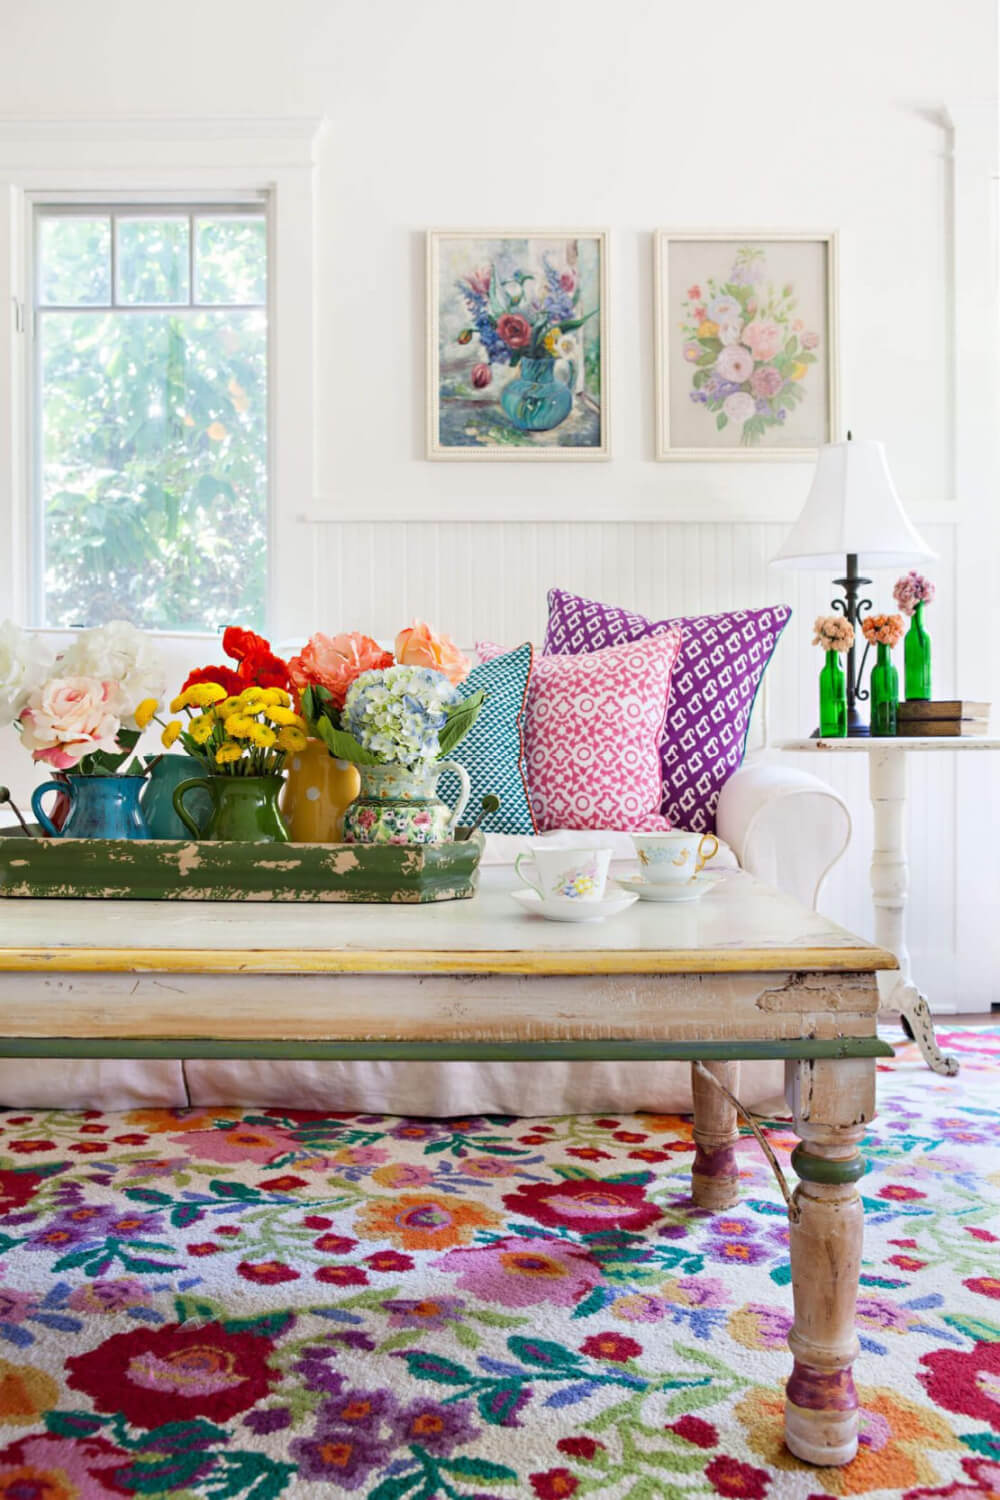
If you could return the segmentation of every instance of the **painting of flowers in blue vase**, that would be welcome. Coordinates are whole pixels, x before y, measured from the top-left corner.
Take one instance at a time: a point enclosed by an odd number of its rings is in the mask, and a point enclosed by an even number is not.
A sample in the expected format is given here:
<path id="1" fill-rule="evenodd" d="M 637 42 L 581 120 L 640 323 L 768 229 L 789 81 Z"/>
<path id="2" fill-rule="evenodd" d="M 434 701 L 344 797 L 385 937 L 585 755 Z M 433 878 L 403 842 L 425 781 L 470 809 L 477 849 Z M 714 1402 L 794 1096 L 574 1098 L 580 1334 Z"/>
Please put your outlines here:
<path id="1" fill-rule="evenodd" d="M 432 458 L 608 458 L 606 373 L 606 236 L 601 232 L 520 232 L 431 231 L 428 238 L 428 456 Z"/>

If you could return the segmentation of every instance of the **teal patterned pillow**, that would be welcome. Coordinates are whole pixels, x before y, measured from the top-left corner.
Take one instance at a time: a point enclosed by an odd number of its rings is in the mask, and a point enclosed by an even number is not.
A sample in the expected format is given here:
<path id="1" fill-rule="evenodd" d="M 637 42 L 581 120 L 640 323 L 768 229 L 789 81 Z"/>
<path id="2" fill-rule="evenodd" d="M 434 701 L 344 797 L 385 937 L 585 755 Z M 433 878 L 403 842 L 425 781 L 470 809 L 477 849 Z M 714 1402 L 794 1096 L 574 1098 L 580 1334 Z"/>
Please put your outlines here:
<path id="1" fill-rule="evenodd" d="M 533 647 L 528 643 L 474 668 L 459 689 L 467 695 L 481 688 L 488 694 L 477 720 L 449 758 L 463 764 L 470 776 L 471 796 L 463 821 L 469 821 L 479 812 L 482 797 L 490 792 L 500 798 L 500 808 L 480 825 L 485 832 L 530 835 L 536 831 L 527 794 L 522 733 L 522 721 L 533 658 Z M 458 794 L 457 777 L 447 772 L 441 777 L 438 794 L 450 805 Z"/>

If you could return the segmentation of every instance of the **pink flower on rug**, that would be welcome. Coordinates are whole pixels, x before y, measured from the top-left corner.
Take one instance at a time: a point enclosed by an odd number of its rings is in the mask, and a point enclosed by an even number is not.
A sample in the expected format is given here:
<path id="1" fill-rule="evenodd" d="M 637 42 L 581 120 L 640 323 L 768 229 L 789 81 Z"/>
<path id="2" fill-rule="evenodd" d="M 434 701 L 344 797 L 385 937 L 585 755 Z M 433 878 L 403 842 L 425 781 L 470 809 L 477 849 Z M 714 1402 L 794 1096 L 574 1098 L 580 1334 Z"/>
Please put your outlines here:
<path id="1" fill-rule="evenodd" d="M 533 1306 L 543 1302 L 565 1307 L 574 1305 L 602 1278 L 601 1270 L 585 1250 L 570 1243 L 555 1239 L 507 1237 L 486 1245 L 452 1250 L 432 1263 L 435 1267 L 456 1276 L 459 1286 L 485 1301 L 512 1307 Z"/>
<path id="2" fill-rule="evenodd" d="M 171 1137 L 172 1142 L 182 1147 L 190 1158 L 202 1158 L 221 1163 L 235 1163 L 247 1161 L 265 1164 L 298 1148 L 298 1142 L 292 1134 L 278 1127 L 253 1125 L 242 1123 L 231 1128 L 189 1132 Z"/>
<path id="3" fill-rule="evenodd" d="M 19 1439 L 0 1453 L 0 1497 L 4 1500 L 68 1500 L 72 1497 L 88 1500 L 119 1500 L 126 1493 L 115 1481 L 114 1470 L 126 1468 L 133 1456 L 100 1436 L 70 1438 L 46 1432 Z"/>
<path id="4" fill-rule="evenodd" d="M 609 1229 L 639 1231 L 662 1218 L 661 1210 L 646 1198 L 643 1188 L 635 1183 L 590 1179 L 524 1184 L 515 1193 L 504 1195 L 503 1205 L 514 1214 L 522 1214 L 549 1228 L 565 1227 L 581 1233 L 594 1233 Z"/>
<path id="5" fill-rule="evenodd" d="M 734 1341 L 746 1348 L 758 1350 L 772 1350 L 784 1347 L 792 1324 L 792 1317 L 784 1310 L 755 1303 L 751 1303 L 730 1313 L 727 1322 L 727 1330 Z"/>

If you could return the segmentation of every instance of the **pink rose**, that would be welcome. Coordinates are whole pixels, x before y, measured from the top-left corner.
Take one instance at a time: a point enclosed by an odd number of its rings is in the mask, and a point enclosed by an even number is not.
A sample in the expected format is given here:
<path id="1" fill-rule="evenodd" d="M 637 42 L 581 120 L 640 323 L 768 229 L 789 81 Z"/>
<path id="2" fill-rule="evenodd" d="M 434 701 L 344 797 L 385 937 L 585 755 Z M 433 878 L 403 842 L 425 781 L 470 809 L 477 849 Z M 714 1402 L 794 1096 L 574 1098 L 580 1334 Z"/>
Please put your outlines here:
<path id="1" fill-rule="evenodd" d="M 454 685 L 458 685 L 468 676 L 472 664 L 448 636 L 437 632 L 424 622 L 415 620 L 411 626 L 403 629 L 397 636 L 395 644 L 396 661 L 403 665 L 426 667 L 443 673 Z"/>
<path id="2" fill-rule="evenodd" d="M 31 693 L 19 718 L 23 742 L 37 762 L 44 762 L 60 770 L 67 770 L 77 765 L 84 756 L 101 751 L 120 753 L 117 739 L 123 715 L 131 708 L 119 683 L 81 676 L 53 678 Z"/>
<path id="3" fill-rule="evenodd" d="M 531 342 L 531 327 L 525 318 L 518 314 L 508 314 L 501 315 L 497 322 L 497 332 L 500 338 L 512 349 L 523 349 Z"/>
<path id="4" fill-rule="evenodd" d="M 689 300 L 694 301 L 700 300 L 702 295 L 700 285 L 695 284 L 687 289 L 687 296 Z"/>
<path id="5" fill-rule="evenodd" d="M 715 368 L 718 374 L 725 380 L 740 384 L 749 379 L 753 369 L 753 360 L 747 349 L 740 344 L 733 344 L 723 347 L 716 361 Z"/>
<path id="6" fill-rule="evenodd" d="M 384 650 L 371 638 L 357 632 L 340 634 L 332 638 L 317 631 L 299 654 L 287 663 L 290 681 L 300 693 L 309 685 L 320 685 L 330 692 L 335 707 L 342 708 L 348 688 L 362 672 L 388 667 L 393 664 L 392 654 Z"/>
<path id="7" fill-rule="evenodd" d="M 743 342 L 749 347 L 757 361 L 766 361 L 772 359 L 778 352 L 781 346 L 781 332 L 775 322 L 764 320 L 754 320 L 745 326 L 742 336 Z"/>
<path id="8" fill-rule="evenodd" d="M 568 270 L 561 273 L 559 279 L 560 286 L 563 291 L 570 293 L 574 290 L 576 283 L 576 277 L 574 271 Z"/>
<path id="9" fill-rule="evenodd" d="M 816 348 L 820 341 L 818 333 L 807 331 L 801 335 L 801 343 L 803 348 L 807 350 L 812 350 Z"/>
<path id="10" fill-rule="evenodd" d="M 783 383 L 783 377 L 773 365 L 762 365 L 755 370 L 751 378 L 751 389 L 756 396 L 763 398 L 769 398 L 777 394 Z"/>
<path id="11" fill-rule="evenodd" d="M 492 375 L 490 367 L 488 363 L 478 363 L 473 368 L 471 374 L 471 381 L 474 388 L 479 389 L 483 389 L 491 383 Z"/>

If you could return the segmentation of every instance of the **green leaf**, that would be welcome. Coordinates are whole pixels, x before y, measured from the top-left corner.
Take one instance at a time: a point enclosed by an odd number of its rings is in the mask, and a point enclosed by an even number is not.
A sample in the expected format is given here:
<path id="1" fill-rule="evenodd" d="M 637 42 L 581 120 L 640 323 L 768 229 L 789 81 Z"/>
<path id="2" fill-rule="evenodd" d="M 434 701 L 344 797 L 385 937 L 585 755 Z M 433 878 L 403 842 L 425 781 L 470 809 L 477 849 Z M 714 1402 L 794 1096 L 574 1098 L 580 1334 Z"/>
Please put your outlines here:
<path id="1" fill-rule="evenodd" d="M 577 1371 L 581 1368 L 580 1356 L 574 1351 L 552 1341 L 520 1336 L 512 1336 L 508 1341 L 508 1348 L 515 1358 L 521 1359 L 525 1363 L 546 1368 L 558 1368 Z"/>
<path id="2" fill-rule="evenodd" d="M 1000 1340 L 1000 1326 L 987 1320 L 965 1314 L 946 1314 L 942 1321 L 976 1341 L 993 1342 Z"/>
<path id="3" fill-rule="evenodd" d="M 76 1439 L 90 1437 L 99 1432 L 102 1427 L 113 1421 L 113 1417 L 101 1417 L 85 1411 L 72 1411 L 68 1412 L 50 1411 L 45 1413 L 44 1420 L 47 1430 L 57 1436 Z"/>
<path id="4" fill-rule="evenodd" d="M 462 1366 L 438 1355 L 416 1351 L 409 1351 L 404 1356 L 410 1375 L 415 1379 L 449 1385 L 468 1385 L 474 1382 L 473 1374 Z"/>
<path id="5" fill-rule="evenodd" d="M 716 419 L 716 426 L 719 431 L 723 430 L 728 424 L 728 417 L 724 412 L 720 412 Z"/>
<path id="6" fill-rule="evenodd" d="M 518 1477 L 516 1472 L 506 1466 L 478 1457 L 461 1455 L 449 1460 L 440 1460 L 439 1467 L 458 1478 L 469 1481 L 484 1480 L 499 1482 L 515 1481 Z"/>
<path id="7" fill-rule="evenodd" d="M 477 1407 L 484 1420 L 491 1425 L 503 1426 L 515 1410 L 522 1395 L 523 1388 L 520 1382 L 509 1381 L 500 1383 L 480 1392 L 477 1398 Z"/>
<path id="8" fill-rule="evenodd" d="M 316 721 L 316 731 L 335 758 L 363 765 L 380 765 L 379 759 L 361 745 L 354 737 L 345 731 L 335 728 L 327 718 L 323 717 Z"/>
<path id="9" fill-rule="evenodd" d="M 479 690 L 447 711 L 446 722 L 439 734 L 439 756 L 444 757 L 454 748 L 472 727 L 479 713 L 486 696 L 484 690 Z"/>
<path id="10" fill-rule="evenodd" d="M 793 334 L 786 342 L 784 348 L 784 354 L 788 357 L 792 357 L 796 355 L 798 350 L 798 338 Z"/>
<path id="11" fill-rule="evenodd" d="M 245 1332 L 258 1336 L 275 1339 L 288 1330 L 294 1321 L 294 1313 L 284 1310 L 247 1319 L 228 1319 L 222 1325 L 226 1331 L 234 1333 Z"/>
<path id="12" fill-rule="evenodd" d="M 416 1469 L 407 1474 L 392 1476 L 385 1479 L 372 1490 L 368 1492 L 367 1500 L 398 1500 L 414 1487 L 423 1477 L 421 1469 Z"/>
<path id="13" fill-rule="evenodd" d="M 595 308 L 590 312 L 580 317 L 563 320 L 557 325 L 561 332 L 571 332 L 583 326 L 588 320 L 596 315 L 597 309 Z"/>
<path id="14" fill-rule="evenodd" d="M 137 1456 L 133 1461 L 115 1470 L 116 1482 L 127 1486 L 130 1493 L 154 1495 L 175 1492 L 193 1480 L 206 1463 L 206 1454 L 199 1448 L 186 1453 L 177 1452 L 146 1458 Z"/>

